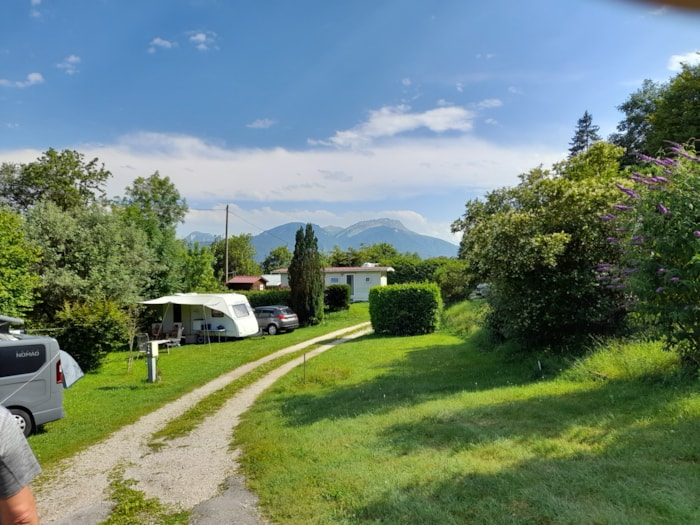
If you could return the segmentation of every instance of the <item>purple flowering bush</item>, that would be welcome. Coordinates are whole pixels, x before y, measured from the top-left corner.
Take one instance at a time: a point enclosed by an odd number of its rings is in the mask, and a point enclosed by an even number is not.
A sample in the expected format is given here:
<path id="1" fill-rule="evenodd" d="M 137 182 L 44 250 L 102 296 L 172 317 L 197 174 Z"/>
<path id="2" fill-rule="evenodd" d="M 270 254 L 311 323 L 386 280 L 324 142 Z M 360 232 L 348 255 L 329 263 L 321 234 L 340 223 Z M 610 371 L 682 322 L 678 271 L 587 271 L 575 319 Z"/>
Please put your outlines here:
<path id="1" fill-rule="evenodd" d="M 633 172 L 628 185 L 618 184 L 620 200 L 614 211 L 599 217 L 605 221 L 613 220 L 617 225 L 616 234 L 611 242 L 620 247 L 624 263 L 620 265 L 599 264 L 600 279 L 608 282 L 607 286 L 622 286 L 634 299 L 633 309 L 638 313 L 644 327 L 663 340 L 667 348 L 678 352 L 685 366 L 694 370 L 700 369 L 700 160 L 691 147 L 673 144 L 668 150 L 671 155 L 667 158 L 643 157 L 645 165 L 642 172 Z"/>

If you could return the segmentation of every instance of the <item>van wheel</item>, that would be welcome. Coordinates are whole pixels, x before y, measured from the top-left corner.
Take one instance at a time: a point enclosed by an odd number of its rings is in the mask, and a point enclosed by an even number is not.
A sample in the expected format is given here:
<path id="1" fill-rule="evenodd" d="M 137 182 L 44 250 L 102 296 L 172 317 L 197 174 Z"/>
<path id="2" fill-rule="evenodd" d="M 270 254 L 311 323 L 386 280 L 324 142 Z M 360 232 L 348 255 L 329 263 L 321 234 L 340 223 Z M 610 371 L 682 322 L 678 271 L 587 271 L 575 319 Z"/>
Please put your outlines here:
<path id="1" fill-rule="evenodd" d="M 269 335 L 273 336 L 277 334 L 278 330 L 276 326 L 277 325 L 271 324 L 267 327 L 267 331 Z"/>
<path id="2" fill-rule="evenodd" d="M 33 423 L 30 415 L 25 410 L 18 408 L 11 408 L 10 411 L 14 416 L 20 427 L 25 437 L 31 435 L 34 429 Z"/>

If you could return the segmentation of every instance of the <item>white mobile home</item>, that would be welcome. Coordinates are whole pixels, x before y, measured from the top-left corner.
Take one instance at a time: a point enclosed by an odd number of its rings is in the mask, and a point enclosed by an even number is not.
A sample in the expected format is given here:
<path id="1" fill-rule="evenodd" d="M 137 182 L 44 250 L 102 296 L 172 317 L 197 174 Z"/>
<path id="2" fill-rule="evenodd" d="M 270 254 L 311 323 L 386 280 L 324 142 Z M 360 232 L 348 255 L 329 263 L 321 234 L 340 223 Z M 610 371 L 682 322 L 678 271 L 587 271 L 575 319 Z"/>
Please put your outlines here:
<path id="1" fill-rule="evenodd" d="M 259 330 L 256 318 L 246 296 L 241 294 L 232 293 L 210 294 L 187 293 L 173 295 L 142 302 L 141 304 L 159 307 L 162 321 L 162 331 L 166 333 L 170 332 L 176 323 L 182 323 L 183 331 L 183 336 L 187 342 L 201 341 L 208 337 L 229 338 L 243 338 L 257 334 Z"/>
<path id="2" fill-rule="evenodd" d="M 324 276 L 325 286 L 336 284 L 346 284 L 350 286 L 351 294 L 351 300 L 357 302 L 369 301 L 369 289 L 375 286 L 387 286 L 387 273 L 395 271 L 392 267 L 375 265 L 371 263 L 366 263 L 358 267 L 328 267 L 324 269 Z M 272 274 L 280 274 L 281 278 L 281 287 L 289 287 L 288 272 L 288 268 L 274 270 Z"/>

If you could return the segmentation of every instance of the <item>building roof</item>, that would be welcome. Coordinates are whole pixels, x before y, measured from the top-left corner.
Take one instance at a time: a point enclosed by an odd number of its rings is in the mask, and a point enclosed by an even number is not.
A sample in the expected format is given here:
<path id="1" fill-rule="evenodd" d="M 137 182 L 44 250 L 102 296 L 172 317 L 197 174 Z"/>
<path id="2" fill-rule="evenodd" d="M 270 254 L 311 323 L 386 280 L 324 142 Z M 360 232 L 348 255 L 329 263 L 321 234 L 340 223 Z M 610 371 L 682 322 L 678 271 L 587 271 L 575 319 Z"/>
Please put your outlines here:
<path id="1" fill-rule="evenodd" d="M 324 273 L 349 273 L 372 272 L 392 272 L 396 270 L 389 266 L 352 266 L 350 267 L 328 267 L 324 268 Z M 273 271 L 272 273 L 288 273 L 288 268 L 281 268 Z"/>
<path id="2" fill-rule="evenodd" d="M 268 280 L 261 276 L 250 276 L 238 275 L 228 280 L 226 284 L 253 284 L 262 281 L 266 283 Z"/>

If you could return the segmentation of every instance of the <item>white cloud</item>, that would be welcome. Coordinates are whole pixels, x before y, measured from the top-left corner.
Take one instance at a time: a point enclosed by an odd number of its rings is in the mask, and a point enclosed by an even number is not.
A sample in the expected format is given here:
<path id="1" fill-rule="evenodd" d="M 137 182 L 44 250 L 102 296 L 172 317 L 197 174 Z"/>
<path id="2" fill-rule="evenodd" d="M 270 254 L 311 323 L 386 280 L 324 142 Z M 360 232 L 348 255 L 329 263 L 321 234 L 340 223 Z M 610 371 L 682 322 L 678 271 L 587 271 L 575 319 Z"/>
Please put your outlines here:
<path id="1" fill-rule="evenodd" d="M 30 14 L 30 17 L 37 18 L 41 16 L 41 14 L 38 8 L 38 7 L 41 3 L 41 0 L 31 0 L 30 3 L 31 6 L 29 14 Z"/>
<path id="2" fill-rule="evenodd" d="M 121 195 L 136 177 L 152 175 L 155 171 L 170 178 L 192 208 L 217 208 L 216 212 L 194 211 L 187 217 L 186 232 L 197 230 L 217 232 L 216 225 L 223 224 L 223 208 L 227 203 L 248 202 L 254 210 L 244 214 L 245 220 L 266 229 L 291 221 L 314 222 L 323 225 L 348 226 L 360 219 L 385 217 L 397 218 L 413 231 L 450 239 L 449 222 L 463 214 L 462 205 L 451 211 L 440 207 L 442 195 L 464 196 L 463 201 L 497 187 L 518 184 L 517 176 L 541 164 L 547 166 L 565 157 L 566 153 L 535 145 L 499 146 L 468 135 L 400 138 L 360 151 L 332 148 L 293 150 L 280 148 L 260 149 L 228 149 L 191 136 L 141 132 L 123 137 L 114 144 L 78 144 L 69 146 L 90 158 L 98 158 L 113 175 L 106 188 L 110 196 Z M 428 203 L 434 198 L 436 211 L 451 216 L 449 220 L 432 218 L 412 212 L 405 203 L 413 198 Z M 42 151 L 0 151 L 0 162 L 32 162 L 42 155 Z M 260 233 L 238 220 L 237 233 Z M 367 210 L 378 205 L 385 211 L 371 213 Z M 354 211 L 335 212 L 341 205 Z M 203 228 L 208 220 L 211 227 Z"/>
<path id="3" fill-rule="evenodd" d="M 374 140 L 394 136 L 424 128 L 437 133 L 449 131 L 469 131 L 473 124 L 474 114 L 468 110 L 458 106 L 441 107 L 420 113 L 411 112 L 411 108 L 406 105 L 386 106 L 377 110 L 370 111 L 368 120 L 348 130 L 339 131 L 333 136 L 324 141 L 312 140 L 308 141 L 313 145 L 331 145 L 343 148 L 360 148 L 369 146 Z"/>
<path id="4" fill-rule="evenodd" d="M 477 109 L 489 109 L 499 107 L 503 105 L 502 101 L 498 99 L 484 99 L 476 104 Z"/>
<path id="5" fill-rule="evenodd" d="M 159 37 L 155 37 L 149 44 L 148 53 L 155 53 L 159 49 L 170 49 L 177 46 L 176 42 L 164 39 Z"/>
<path id="6" fill-rule="evenodd" d="M 462 93 L 464 89 L 463 83 L 461 82 L 457 82 L 455 87 L 458 92 Z"/>
<path id="7" fill-rule="evenodd" d="M 42 83 L 45 81 L 43 77 L 40 73 L 34 72 L 27 75 L 26 80 L 22 81 L 12 81 L 5 79 L 0 79 L 0 87 L 8 87 L 23 88 Z"/>
<path id="8" fill-rule="evenodd" d="M 692 65 L 691 66 L 700 64 L 700 50 L 696 50 L 680 55 L 674 55 L 670 57 L 667 68 L 671 71 L 678 72 L 682 70 L 682 64 Z"/>
<path id="9" fill-rule="evenodd" d="M 277 121 L 273 119 L 267 118 L 261 118 L 263 119 L 258 119 L 246 125 L 246 127 L 256 129 L 265 129 L 269 128 L 277 123 Z"/>
<path id="10" fill-rule="evenodd" d="M 81 61 L 80 57 L 74 55 L 70 55 L 61 62 L 56 65 L 57 68 L 62 69 L 69 75 L 72 75 L 78 72 L 78 65 Z"/>
<path id="11" fill-rule="evenodd" d="M 203 51 L 207 51 L 211 49 L 219 49 L 216 45 L 217 33 L 210 31 L 192 31 L 188 33 L 189 35 L 189 39 L 190 43 L 194 45 L 196 49 Z"/>
<path id="12" fill-rule="evenodd" d="M 409 78 L 403 78 L 401 82 L 402 82 L 402 85 L 407 87 L 411 85 L 412 83 L 411 79 Z"/>

